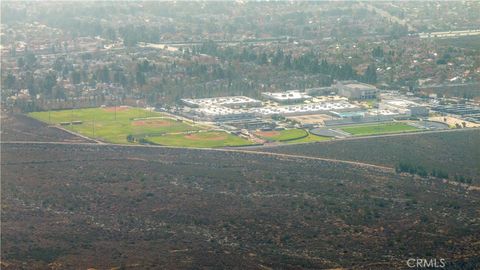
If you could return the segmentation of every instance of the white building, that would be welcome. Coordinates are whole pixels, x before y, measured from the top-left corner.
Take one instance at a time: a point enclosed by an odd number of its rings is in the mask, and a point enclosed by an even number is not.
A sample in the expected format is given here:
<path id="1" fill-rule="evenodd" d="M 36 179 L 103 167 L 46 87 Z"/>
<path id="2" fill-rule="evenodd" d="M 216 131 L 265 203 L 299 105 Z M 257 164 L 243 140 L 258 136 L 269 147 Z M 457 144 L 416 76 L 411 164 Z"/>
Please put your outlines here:
<path id="1" fill-rule="evenodd" d="M 215 122 L 223 122 L 227 121 L 240 120 L 251 119 L 255 117 L 254 113 L 253 113 L 246 109 L 234 109 L 226 107 L 218 106 L 209 106 L 207 107 L 203 107 L 192 109 L 193 113 L 204 120 Z"/>
<path id="2" fill-rule="evenodd" d="M 339 95 L 346 97 L 350 99 L 358 99 L 362 100 L 369 99 L 376 99 L 378 91 L 376 87 L 372 85 L 367 84 L 354 81 L 347 81 L 345 82 L 337 82 L 335 87 L 338 91 Z"/>
<path id="3" fill-rule="evenodd" d="M 262 116 L 281 115 L 285 116 L 313 114 L 330 112 L 331 111 L 343 112 L 344 111 L 354 111 L 359 109 L 359 107 L 355 105 L 349 103 L 345 101 L 341 101 L 337 102 L 330 102 L 314 103 L 293 105 L 289 105 L 274 107 L 251 108 L 250 111 Z"/>
<path id="4" fill-rule="evenodd" d="M 180 99 L 184 104 L 190 107 L 200 107 L 219 106 L 223 106 L 232 108 L 236 108 L 257 107 L 262 106 L 262 102 L 258 100 L 249 97 L 243 96 L 227 96 L 225 97 L 204 98 L 196 99 Z"/>
<path id="5" fill-rule="evenodd" d="M 262 93 L 262 97 L 279 103 L 288 104 L 301 102 L 305 100 L 309 99 L 312 97 L 305 93 L 298 90 L 288 90 L 290 91 L 280 92 L 264 92 Z"/>

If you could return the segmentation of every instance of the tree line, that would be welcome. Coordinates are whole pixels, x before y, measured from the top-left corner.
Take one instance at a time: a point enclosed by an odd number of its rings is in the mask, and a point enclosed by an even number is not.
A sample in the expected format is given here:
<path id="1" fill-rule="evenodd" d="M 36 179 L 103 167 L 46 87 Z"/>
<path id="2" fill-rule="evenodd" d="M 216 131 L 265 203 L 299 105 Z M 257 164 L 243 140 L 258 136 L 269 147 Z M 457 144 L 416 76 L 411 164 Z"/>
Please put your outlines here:
<path id="1" fill-rule="evenodd" d="M 245 47 L 241 50 L 236 50 L 231 47 L 219 47 L 217 43 L 211 40 L 203 43 L 202 45 L 193 47 L 191 52 L 187 50 L 186 53 L 194 55 L 201 54 L 205 54 L 217 57 L 225 61 L 229 61 L 236 60 L 242 62 L 253 62 L 259 65 L 270 65 L 287 70 L 291 70 L 298 71 L 309 74 L 321 74 L 328 75 L 331 81 L 336 80 L 358 80 L 367 83 L 377 83 L 376 67 L 374 63 L 370 64 L 363 74 L 359 74 L 355 71 L 350 63 L 344 63 L 338 64 L 334 63 L 330 63 L 325 59 L 320 59 L 318 55 L 312 50 L 298 56 L 293 55 L 285 52 L 279 48 L 274 52 L 267 52 L 263 51 L 257 52 L 251 48 Z M 377 50 L 374 55 L 382 55 Z"/>
<path id="2" fill-rule="evenodd" d="M 450 175 L 446 172 L 440 169 L 436 168 L 437 169 L 428 170 L 424 167 L 420 165 L 415 165 L 408 163 L 404 162 L 400 162 L 400 163 L 396 165 L 395 170 L 398 173 L 408 173 L 413 175 L 417 175 L 423 177 L 428 177 L 428 176 L 445 179 L 449 179 Z M 452 178 L 459 182 L 467 184 L 473 183 L 473 179 L 462 175 L 456 175 L 452 177 Z"/>

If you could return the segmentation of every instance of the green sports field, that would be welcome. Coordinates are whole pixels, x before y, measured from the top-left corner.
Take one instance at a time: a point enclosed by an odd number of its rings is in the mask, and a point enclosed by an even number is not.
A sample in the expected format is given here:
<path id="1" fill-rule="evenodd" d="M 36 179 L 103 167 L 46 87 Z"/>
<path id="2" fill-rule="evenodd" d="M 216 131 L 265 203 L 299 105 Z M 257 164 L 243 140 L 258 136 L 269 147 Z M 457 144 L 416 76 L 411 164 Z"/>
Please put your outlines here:
<path id="1" fill-rule="evenodd" d="M 61 110 L 29 113 L 29 115 L 37 119 L 48 123 L 57 124 L 61 122 L 80 121 L 90 121 L 95 120 L 99 122 L 106 121 L 128 121 L 133 118 L 156 117 L 163 116 L 161 113 L 148 111 L 142 108 L 124 107 L 107 107 L 105 108 L 89 108 L 83 109 Z"/>
<path id="2" fill-rule="evenodd" d="M 69 123 L 81 120 L 81 124 L 71 125 L 62 125 L 63 128 L 70 130 L 91 138 L 113 143 L 128 144 L 127 136 L 131 135 L 136 138 L 142 138 L 149 142 L 160 145 L 188 147 L 207 147 L 240 146 L 253 144 L 250 141 L 225 132 L 215 131 L 203 131 L 205 128 L 189 122 L 178 121 L 169 117 L 162 113 L 149 111 L 140 108 L 126 107 L 110 107 L 106 108 L 95 108 L 29 113 L 30 116 L 44 122 L 57 125 L 64 123 Z"/>
<path id="3" fill-rule="evenodd" d="M 269 141 L 288 141 L 302 138 L 308 136 L 308 132 L 302 129 L 286 129 L 288 130 L 272 131 L 259 131 L 255 133 L 258 136 Z"/>
<path id="4" fill-rule="evenodd" d="M 307 137 L 305 137 L 298 139 L 285 142 L 289 144 L 304 143 L 308 143 L 321 141 L 330 140 L 333 138 L 329 137 L 319 136 L 309 133 Z"/>
<path id="5" fill-rule="evenodd" d="M 393 122 L 389 123 L 371 124 L 349 126 L 341 127 L 340 129 L 345 132 L 349 133 L 354 136 L 378 135 L 381 134 L 397 133 L 406 132 L 419 131 L 420 129 L 407 124 L 403 122 Z"/>
<path id="6" fill-rule="evenodd" d="M 207 131 L 203 132 L 176 134 L 168 134 L 160 136 L 153 136 L 145 137 L 146 141 L 154 144 L 161 145 L 173 146 L 192 147 L 209 148 L 231 146 L 241 146 L 252 145 L 252 142 L 234 135 L 221 131 Z"/>
<path id="7" fill-rule="evenodd" d="M 126 137 L 130 134 L 135 136 L 147 134 L 158 134 L 178 132 L 193 131 L 201 129 L 200 127 L 191 125 L 190 123 L 182 122 L 167 117 L 161 113 L 148 111 L 140 108 L 124 107 L 118 107 L 116 108 L 110 107 L 108 108 L 95 108 L 68 110 L 45 112 L 35 112 L 28 114 L 32 117 L 47 123 L 54 124 L 58 124 L 65 122 L 82 121 L 82 123 L 77 125 L 65 125 L 64 128 L 76 132 L 85 136 L 113 143 L 128 143 Z"/>

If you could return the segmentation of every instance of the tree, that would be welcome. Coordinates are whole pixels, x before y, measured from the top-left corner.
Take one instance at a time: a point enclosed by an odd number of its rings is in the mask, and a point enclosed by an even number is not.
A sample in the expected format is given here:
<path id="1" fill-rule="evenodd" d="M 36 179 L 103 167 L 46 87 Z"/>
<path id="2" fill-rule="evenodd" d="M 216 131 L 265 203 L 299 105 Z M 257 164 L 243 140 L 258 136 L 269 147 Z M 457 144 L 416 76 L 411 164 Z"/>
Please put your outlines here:
<path id="1" fill-rule="evenodd" d="M 375 84 L 377 81 L 376 67 L 375 64 L 370 64 L 367 68 L 365 72 L 363 77 L 363 81 L 367 83 Z"/>
<path id="2" fill-rule="evenodd" d="M 61 71 L 65 63 L 65 59 L 62 55 L 61 57 L 56 58 L 53 64 L 53 69 L 59 72 L 60 71 Z"/>
<path id="3" fill-rule="evenodd" d="M 57 81 L 57 77 L 55 73 L 53 72 L 49 72 L 44 79 L 43 84 L 43 88 L 45 95 L 51 97 L 52 95 L 52 90 L 55 85 L 56 85 Z"/>
<path id="4" fill-rule="evenodd" d="M 146 79 L 144 73 L 140 71 L 137 71 L 136 76 L 136 80 L 137 84 L 141 86 L 145 85 L 146 81 Z"/>
<path id="5" fill-rule="evenodd" d="M 384 53 L 383 49 L 379 46 L 378 46 L 372 50 L 372 56 L 376 58 L 380 58 L 384 57 Z"/>
<path id="6" fill-rule="evenodd" d="M 200 50 L 203 53 L 210 55 L 216 56 L 217 54 L 217 45 L 214 41 L 210 40 L 208 40 L 201 45 Z"/>
<path id="7" fill-rule="evenodd" d="M 27 66 L 32 67 L 33 67 L 36 62 L 36 58 L 35 54 L 31 53 L 32 52 L 27 52 L 25 56 L 25 61 L 27 65 Z"/>
<path id="8" fill-rule="evenodd" d="M 284 66 L 286 69 L 290 69 L 292 66 L 291 59 L 291 55 L 289 54 L 285 56 L 284 61 Z"/>
<path id="9" fill-rule="evenodd" d="M 32 72 L 26 72 L 25 76 L 25 80 L 26 88 L 28 89 L 29 93 L 32 97 L 35 97 L 37 93 L 37 89 L 35 84 L 35 80 Z"/>
<path id="10" fill-rule="evenodd" d="M 149 61 L 145 59 L 141 63 L 137 63 L 137 69 L 141 72 L 146 72 L 150 71 L 151 67 Z"/>
<path id="11" fill-rule="evenodd" d="M 5 78 L 3 83 L 4 85 L 7 89 L 11 89 L 14 88 L 16 80 L 16 78 L 13 74 L 9 73 Z"/>
<path id="12" fill-rule="evenodd" d="M 52 90 L 52 94 L 53 98 L 58 99 L 64 99 L 66 98 L 65 89 L 62 87 L 58 85 L 55 85 Z"/>
<path id="13" fill-rule="evenodd" d="M 17 65 L 19 68 L 23 68 L 25 65 L 25 61 L 23 57 L 21 57 L 17 59 Z"/>
<path id="14" fill-rule="evenodd" d="M 72 84 L 79 84 L 81 81 L 81 73 L 78 71 L 76 70 L 71 73 L 71 80 Z"/>
<path id="15" fill-rule="evenodd" d="M 99 71 L 98 79 L 104 83 L 109 83 L 110 81 L 110 72 L 108 67 L 107 66 L 103 66 Z"/>
<path id="16" fill-rule="evenodd" d="M 128 82 L 126 77 L 122 70 L 117 70 L 114 74 L 113 78 L 113 82 L 119 84 L 120 84 L 125 87 L 126 86 Z"/>
<path id="17" fill-rule="evenodd" d="M 138 43 L 139 39 L 139 34 L 135 28 L 131 25 L 128 25 L 128 26 L 120 28 L 120 30 L 119 31 L 123 39 L 123 42 L 126 47 L 132 47 L 136 45 Z"/>
<path id="18" fill-rule="evenodd" d="M 107 27 L 109 28 L 104 29 L 104 36 L 108 39 L 112 41 L 115 41 L 117 37 L 116 34 L 115 30 L 111 27 Z"/>
<path id="19" fill-rule="evenodd" d="M 262 52 L 258 58 L 257 61 L 258 64 L 263 65 L 267 64 L 268 61 L 267 56 L 265 52 Z"/>

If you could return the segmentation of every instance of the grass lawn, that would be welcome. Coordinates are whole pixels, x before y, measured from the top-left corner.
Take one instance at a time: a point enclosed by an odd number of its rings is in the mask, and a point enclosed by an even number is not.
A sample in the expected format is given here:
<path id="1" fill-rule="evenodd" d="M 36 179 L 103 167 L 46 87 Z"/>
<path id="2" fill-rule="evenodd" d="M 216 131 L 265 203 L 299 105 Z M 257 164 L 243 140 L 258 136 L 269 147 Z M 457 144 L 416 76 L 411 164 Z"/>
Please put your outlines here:
<path id="1" fill-rule="evenodd" d="M 154 117 L 162 116 L 162 113 L 148 111 L 141 108 L 125 107 L 108 107 L 106 108 L 92 108 L 80 109 L 48 111 L 40 112 L 34 112 L 29 114 L 30 116 L 47 123 L 58 124 L 61 122 L 80 121 L 93 121 L 93 119 L 100 122 L 105 121 L 128 121 L 133 118 Z"/>
<path id="2" fill-rule="evenodd" d="M 241 146 L 252 145 L 253 143 L 247 140 L 231 134 L 221 131 L 209 131 L 205 132 L 200 132 L 188 134 L 169 134 L 158 136 L 146 137 L 145 139 L 149 142 L 160 145 L 173 146 L 195 147 L 206 148 L 210 148 L 230 146 Z"/>
<path id="3" fill-rule="evenodd" d="M 158 134 L 165 133 L 191 131 L 201 129 L 197 127 L 165 117 L 162 113 L 148 111 L 140 108 L 133 108 L 129 107 L 125 108 L 118 107 L 116 108 L 95 108 L 68 110 L 45 112 L 35 112 L 28 114 L 32 117 L 44 122 L 54 124 L 59 124 L 62 122 L 81 121 L 84 123 L 77 125 L 68 125 L 63 127 L 88 137 L 100 139 L 112 143 L 128 143 L 126 139 L 127 135 Z M 136 117 L 141 119 L 135 121 Z"/>
<path id="4" fill-rule="evenodd" d="M 408 125 L 407 123 L 399 122 L 392 122 L 390 123 L 370 124 L 349 126 L 341 127 L 340 129 L 355 136 L 374 135 L 380 134 L 397 133 L 414 131 L 418 131 L 421 129 Z"/>
<path id="5" fill-rule="evenodd" d="M 302 129 L 287 129 L 289 130 L 271 131 L 261 131 L 254 133 L 258 136 L 264 139 L 271 141 L 286 141 L 293 140 L 297 138 L 300 138 L 307 135 L 309 133 L 308 132 Z"/>
<path id="6" fill-rule="evenodd" d="M 309 133 L 307 137 L 302 138 L 295 140 L 287 141 L 286 143 L 290 144 L 301 143 L 306 143 L 322 141 L 329 140 L 333 139 L 330 137 L 319 136 Z"/>

